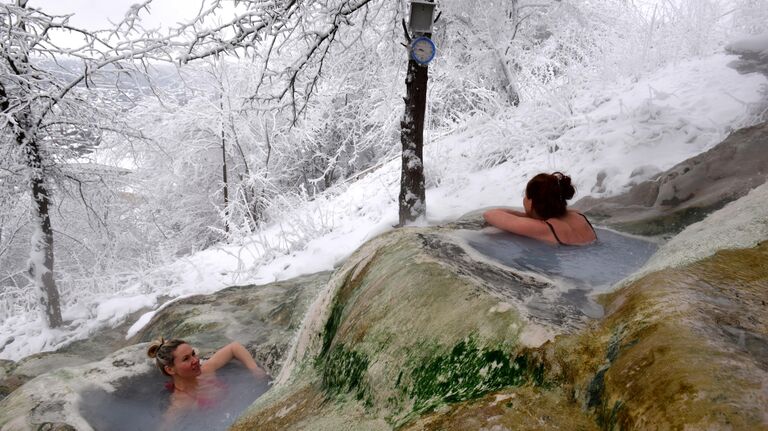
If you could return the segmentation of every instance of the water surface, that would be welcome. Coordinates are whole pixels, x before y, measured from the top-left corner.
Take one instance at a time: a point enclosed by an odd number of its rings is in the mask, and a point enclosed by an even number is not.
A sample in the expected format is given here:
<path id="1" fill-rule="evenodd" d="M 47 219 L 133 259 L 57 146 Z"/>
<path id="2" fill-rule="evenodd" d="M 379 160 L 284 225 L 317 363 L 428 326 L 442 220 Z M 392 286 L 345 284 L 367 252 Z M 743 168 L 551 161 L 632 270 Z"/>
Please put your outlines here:
<path id="1" fill-rule="evenodd" d="M 96 431 L 148 431 L 161 429 L 164 415 L 169 406 L 171 393 L 165 384 L 169 380 L 157 370 L 153 372 L 125 379 L 120 382 L 116 391 L 111 393 L 98 389 L 86 391 L 82 395 L 80 409 L 83 416 Z M 167 430 L 211 431 L 226 430 L 252 402 L 269 389 L 268 378 L 257 380 L 246 368 L 234 363 L 224 367 L 215 374 L 224 387 L 223 396 L 214 405 L 189 411 L 169 423 Z"/>
<path id="2" fill-rule="evenodd" d="M 598 240 L 594 243 L 582 246 L 570 246 L 554 245 L 498 230 L 458 231 L 459 235 L 471 248 L 494 261 L 511 268 L 536 274 L 555 281 L 564 288 L 559 297 L 567 302 L 576 306 L 585 314 L 592 317 L 598 317 L 603 314 L 601 307 L 589 298 L 591 294 L 604 291 L 641 267 L 657 249 L 657 245 L 650 241 L 617 233 L 606 229 L 596 228 Z M 527 304 L 533 307 L 537 307 L 535 299 Z"/>

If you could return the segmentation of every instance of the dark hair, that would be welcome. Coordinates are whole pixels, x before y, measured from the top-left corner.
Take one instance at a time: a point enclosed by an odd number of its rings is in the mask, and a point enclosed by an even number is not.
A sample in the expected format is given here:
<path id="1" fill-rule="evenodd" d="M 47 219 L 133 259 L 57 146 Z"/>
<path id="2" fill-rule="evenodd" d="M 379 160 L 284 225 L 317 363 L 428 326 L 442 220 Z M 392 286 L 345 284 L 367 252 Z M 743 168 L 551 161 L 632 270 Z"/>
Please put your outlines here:
<path id="1" fill-rule="evenodd" d="M 174 361 L 173 353 L 174 353 L 177 347 L 183 344 L 188 344 L 184 340 L 178 339 L 166 340 L 161 337 L 159 339 L 154 341 L 149 347 L 146 354 L 151 358 L 155 359 L 157 366 L 163 374 L 170 377 L 164 367 L 173 365 Z"/>
<path id="2" fill-rule="evenodd" d="M 567 205 L 566 201 L 572 198 L 575 193 L 575 189 L 571 183 L 571 178 L 559 172 L 555 172 L 551 174 L 541 173 L 536 175 L 529 181 L 526 187 L 526 195 L 531 201 L 531 205 L 537 216 L 545 220 L 550 218 L 559 217 L 565 214 Z"/>

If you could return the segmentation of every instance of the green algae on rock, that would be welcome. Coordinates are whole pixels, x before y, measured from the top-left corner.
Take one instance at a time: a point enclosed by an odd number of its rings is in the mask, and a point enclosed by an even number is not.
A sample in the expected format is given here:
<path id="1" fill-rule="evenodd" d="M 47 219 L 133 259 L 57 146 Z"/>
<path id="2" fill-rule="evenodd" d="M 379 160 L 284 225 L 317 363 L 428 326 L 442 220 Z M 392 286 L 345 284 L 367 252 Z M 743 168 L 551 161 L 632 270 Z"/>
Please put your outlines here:
<path id="1" fill-rule="evenodd" d="M 768 246 L 720 252 L 704 260 L 646 275 L 601 298 L 607 315 L 571 331 L 562 326 L 554 340 L 522 347 L 521 335 L 529 325 L 552 323 L 544 319 L 530 321 L 524 307 L 515 306 L 515 297 L 498 289 L 506 279 L 511 286 L 521 282 L 511 275 L 482 273 L 483 262 L 474 267 L 439 229 L 413 229 L 387 234 L 363 246 L 335 275 L 308 317 L 291 360 L 287 378 L 237 422 L 234 429 L 249 429 L 257 423 L 261 429 L 335 429 L 329 424 L 344 425 L 340 429 L 587 429 L 766 429 L 768 326 L 763 313 L 768 299 Z M 515 291 L 536 291 L 538 280 Z"/>
<path id="2" fill-rule="evenodd" d="M 441 404 L 474 399 L 487 393 L 501 388 L 520 385 L 527 382 L 538 384 L 543 383 L 543 371 L 540 365 L 529 366 L 529 359 L 523 354 L 513 358 L 507 349 L 480 348 L 474 335 L 467 339 L 460 341 L 447 353 L 434 355 L 428 359 L 420 361 L 411 371 L 410 378 L 411 383 L 406 390 L 407 395 L 414 400 L 414 412 L 430 411 Z"/>
<path id="3" fill-rule="evenodd" d="M 352 393 L 357 400 L 362 400 L 370 389 L 365 379 L 365 375 L 368 369 L 369 363 L 369 358 L 364 354 L 347 348 L 342 344 L 338 344 L 326 355 L 319 357 L 317 367 L 321 374 L 321 384 L 326 395 L 335 395 L 347 393 Z"/>
<path id="4" fill-rule="evenodd" d="M 332 277 L 326 289 L 312 306 L 277 386 L 254 406 L 235 424 L 234 429 L 249 429 L 257 424 L 260 429 L 323 429 L 323 423 L 346 423 L 353 429 L 362 429 L 371 424 L 387 429 L 404 425 L 422 414 L 447 404 L 479 398 L 499 388 L 542 382 L 542 366 L 527 355 L 527 348 L 521 344 L 521 335 L 529 326 L 546 325 L 548 330 L 557 333 L 570 333 L 577 324 L 560 326 L 543 317 L 534 323 L 523 313 L 522 300 L 549 287 L 545 282 L 488 263 L 474 261 L 439 228 L 402 229 L 383 235 L 365 244 Z M 518 307 L 511 300 L 519 300 Z"/>

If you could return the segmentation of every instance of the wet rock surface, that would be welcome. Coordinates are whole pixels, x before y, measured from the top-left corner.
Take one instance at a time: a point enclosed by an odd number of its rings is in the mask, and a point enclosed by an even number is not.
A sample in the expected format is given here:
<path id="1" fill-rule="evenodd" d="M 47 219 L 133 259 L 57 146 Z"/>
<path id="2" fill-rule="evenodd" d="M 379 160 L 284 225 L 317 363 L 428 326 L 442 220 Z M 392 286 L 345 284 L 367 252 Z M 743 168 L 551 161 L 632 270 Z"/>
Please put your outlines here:
<path id="1" fill-rule="evenodd" d="M 651 180 L 635 185 L 627 192 L 617 196 L 605 198 L 586 197 L 575 203 L 573 207 L 583 211 L 598 222 L 622 231 L 643 235 L 674 234 L 727 204 L 744 196 L 752 189 L 764 183 L 768 174 L 768 153 L 765 149 L 765 144 L 768 140 L 768 123 L 762 123 L 755 126 L 735 131 L 721 143 L 708 151 L 681 163 Z"/>
<path id="2" fill-rule="evenodd" d="M 145 355 L 146 344 L 124 348 L 100 361 L 72 367 L 64 367 L 41 375 L 29 381 L 14 391 L 0 402 L 0 428 L 4 431 L 50 429 L 88 431 L 94 428 L 81 416 L 77 408 L 81 392 L 97 388 L 106 391 L 114 390 L 121 380 L 131 376 L 150 373 L 152 368 Z"/>
<path id="3" fill-rule="evenodd" d="M 753 73 L 757 72 L 768 76 L 768 35 L 755 36 L 739 41 L 730 44 L 726 47 L 726 51 L 732 54 L 738 55 L 739 59 L 734 61 L 729 65 L 738 71 L 743 74 Z"/>
<path id="4" fill-rule="evenodd" d="M 768 428 L 768 372 L 765 367 L 766 337 L 768 333 L 768 316 L 765 312 L 768 301 L 768 242 L 752 249 L 720 251 L 710 258 L 679 268 L 666 269 L 646 276 L 604 298 L 607 315 L 594 330 L 554 343 L 551 364 L 563 381 L 570 381 L 585 406 L 595 414 L 597 423 L 608 429 L 726 429 L 752 430 Z M 601 359 L 588 361 L 578 352 L 589 353 L 588 357 Z"/>
<path id="5" fill-rule="evenodd" d="M 426 253 L 442 262 L 458 275 L 470 279 L 487 294 L 506 302 L 517 304 L 529 320 L 550 328 L 558 328 L 558 332 L 574 330 L 582 326 L 586 316 L 578 306 L 559 293 L 555 293 L 556 287 L 550 280 L 533 276 L 529 273 L 514 270 L 514 267 L 506 267 L 489 263 L 471 256 L 471 250 L 451 236 L 435 234 L 423 234 L 419 236 Z"/>
<path id="6" fill-rule="evenodd" d="M 322 273 L 262 286 L 239 286 L 225 289 L 212 295 L 192 297 L 174 303 L 160 311 L 150 323 L 131 340 L 123 339 L 128 324 L 73 344 L 57 352 L 34 355 L 16 363 L 8 362 L 1 363 L 0 391 L 7 391 L 5 398 L 0 401 L 0 426 L 1 430 L 75 429 L 79 431 L 91 430 L 92 426 L 82 415 L 78 408 L 81 395 L 116 391 L 126 391 L 125 384 L 136 379 L 154 380 L 161 391 L 163 378 L 146 355 L 146 342 L 160 336 L 185 338 L 199 348 L 204 356 L 231 341 L 239 341 L 247 347 L 268 371 L 278 368 L 307 307 L 319 288 L 324 285 L 330 274 Z M 128 345 L 105 358 L 105 351 L 121 344 Z M 94 363 L 94 357 L 103 359 Z"/>
<path id="7" fill-rule="evenodd" d="M 535 315 L 529 306 L 552 282 L 475 258 L 451 227 L 399 229 L 364 244 L 334 275 L 323 274 L 274 285 L 234 287 L 213 295 L 185 299 L 162 310 L 134 341 L 151 339 L 161 334 L 185 337 L 204 346 L 220 345 L 222 338 L 241 339 L 259 354 L 259 346 L 275 346 L 274 373 L 284 358 L 285 375 L 234 424 L 234 429 L 290 430 L 639 429 L 766 429 L 768 405 L 768 313 L 768 242 L 756 247 L 723 251 L 686 265 L 654 271 L 600 298 L 606 314 L 602 319 L 589 319 L 567 307 L 567 323 Z M 99 362 L 64 368 L 36 377 L 0 402 L 0 429 L 92 429 L 75 407 L 82 394 L 119 389 L 128 381 L 158 374 L 145 355 L 146 343 L 125 348 Z M 295 347 L 276 348 L 276 341 L 301 327 Z M 459 224 L 471 230 L 483 225 L 475 219 Z M 5 375 L 18 364 L 3 363 Z"/>
<path id="8" fill-rule="evenodd" d="M 655 272 L 602 297 L 607 315 L 579 333 L 563 335 L 537 349 L 536 354 L 545 368 L 542 387 L 507 388 L 479 399 L 453 403 L 414 420 L 402 429 L 415 430 L 503 429 L 719 429 L 748 430 L 768 429 L 768 373 L 766 369 L 768 322 L 765 311 L 768 303 L 768 242 L 753 248 L 722 251 L 694 263 Z"/>
<path id="9" fill-rule="evenodd" d="M 330 273 L 320 273 L 287 281 L 258 286 L 239 286 L 231 287 L 210 295 L 195 296 L 175 302 L 156 314 L 150 322 L 128 342 L 133 343 L 148 342 L 161 337 L 183 339 L 200 349 L 203 355 L 210 353 L 231 341 L 237 341 L 244 345 L 254 356 L 259 364 L 271 372 L 277 371 L 290 344 L 293 334 L 297 331 L 307 307 L 319 290 L 328 280 Z"/>
<path id="10" fill-rule="evenodd" d="M 414 229 L 384 235 L 363 246 L 332 278 L 324 298 L 313 304 L 298 345 L 284 379 L 237 422 L 234 429 L 296 430 L 367 429 L 449 430 L 454 429 L 768 429 L 768 375 L 765 362 L 768 334 L 765 309 L 768 298 L 768 243 L 706 255 L 694 253 L 695 260 L 649 273 L 600 298 L 606 316 L 569 327 L 529 312 L 538 294 L 548 291 L 547 282 L 524 274 L 507 274 L 504 267 L 477 259 L 455 235 L 455 227 L 478 229 L 483 224 L 471 216 L 448 228 Z M 707 242 L 707 233 L 738 207 L 733 205 L 709 217 L 685 237 Z M 530 328 L 556 329 L 539 343 L 523 343 Z M 746 207 L 760 200 L 763 192 L 750 194 Z M 752 211 L 753 222 L 762 223 L 762 213 Z M 755 227 L 752 239 L 767 238 Z M 569 312 L 570 321 L 579 322 L 577 313 Z"/>
<path id="11" fill-rule="evenodd" d="M 524 431 L 531 430 L 571 430 L 588 431 L 600 429 L 594 421 L 582 412 L 580 406 L 568 400 L 567 395 L 556 391 L 527 387 L 505 389 L 473 401 L 451 405 L 438 412 L 428 414 L 400 429 L 404 431 L 445 431 L 490 430 Z"/>
<path id="12" fill-rule="evenodd" d="M 668 268 L 678 267 L 705 259 L 724 249 L 749 249 L 768 239 L 768 204 L 768 182 L 748 192 L 745 197 L 730 203 L 720 210 L 710 215 L 704 220 L 691 225 L 665 243 L 661 244 L 658 250 L 644 266 L 629 278 L 632 279 Z"/>
<path id="13" fill-rule="evenodd" d="M 573 333 L 585 325 L 586 317 L 575 308 L 563 307 L 561 319 L 552 318 L 552 312 L 537 314 L 525 306 L 536 298 L 542 298 L 550 283 L 512 269 L 473 259 L 447 228 L 400 229 L 383 235 L 362 246 L 334 275 L 327 288 L 313 305 L 284 372 L 288 375 L 273 390 L 260 400 L 235 424 L 234 429 L 354 429 L 390 429 L 402 426 L 445 405 L 477 399 L 504 387 L 542 387 L 543 365 L 529 346 L 538 346 L 555 334 Z M 475 221 L 462 223 L 463 228 L 481 225 Z M 550 301 L 551 308 L 558 309 L 556 301 Z"/>
<path id="14" fill-rule="evenodd" d="M 130 325 L 131 320 L 140 316 L 138 312 L 129 317 L 127 322 L 112 328 L 107 328 L 83 340 L 76 341 L 63 348 L 53 352 L 45 352 L 29 356 L 16 362 L 10 361 L 0 361 L 0 400 L 28 381 L 39 375 L 54 371 L 60 368 L 80 365 L 101 360 L 108 355 L 130 344 L 125 339 L 125 334 Z"/>

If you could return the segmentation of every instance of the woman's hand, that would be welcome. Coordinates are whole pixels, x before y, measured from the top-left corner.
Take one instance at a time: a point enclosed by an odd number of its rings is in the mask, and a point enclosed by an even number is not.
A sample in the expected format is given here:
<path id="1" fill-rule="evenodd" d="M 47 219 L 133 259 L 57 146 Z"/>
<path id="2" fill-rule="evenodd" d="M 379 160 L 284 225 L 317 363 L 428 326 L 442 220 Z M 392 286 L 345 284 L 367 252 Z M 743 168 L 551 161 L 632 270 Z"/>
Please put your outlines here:
<path id="1" fill-rule="evenodd" d="M 256 366 L 256 368 L 252 369 L 251 368 L 251 372 L 254 377 L 255 378 L 260 380 L 266 378 L 267 376 L 267 372 L 266 374 L 265 370 L 260 367 Z"/>
<path id="2" fill-rule="evenodd" d="M 238 360 L 256 376 L 266 376 L 264 370 L 259 367 L 249 352 L 238 342 L 233 342 L 220 349 L 208 360 L 202 365 L 202 371 L 205 373 L 213 372 L 217 370 L 234 358 Z"/>

